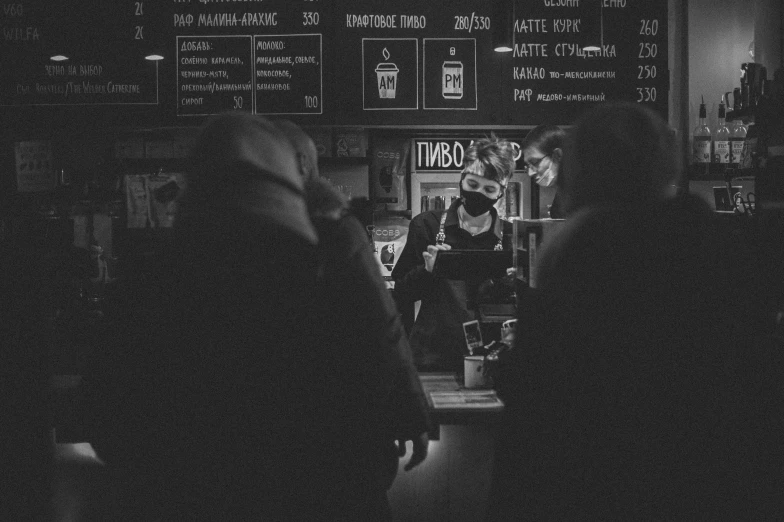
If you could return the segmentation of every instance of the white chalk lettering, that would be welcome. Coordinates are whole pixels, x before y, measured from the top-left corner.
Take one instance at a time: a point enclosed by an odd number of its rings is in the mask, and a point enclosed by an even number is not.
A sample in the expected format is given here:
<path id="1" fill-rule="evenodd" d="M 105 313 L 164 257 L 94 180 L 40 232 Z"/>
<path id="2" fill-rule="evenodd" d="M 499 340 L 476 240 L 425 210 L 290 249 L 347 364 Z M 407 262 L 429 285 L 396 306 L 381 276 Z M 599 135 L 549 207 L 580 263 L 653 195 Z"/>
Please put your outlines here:
<path id="1" fill-rule="evenodd" d="M 546 20 L 544 19 L 520 19 L 515 21 L 514 29 L 516 33 L 548 33 L 547 28 L 545 24 Z"/>
<path id="2" fill-rule="evenodd" d="M 579 7 L 579 0 L 544 0 L 544 7 Z"/>
<path id="3" fill-rule="evenodd" d="M 516 43 L 514 49 L 514 57 L 548 57 L 548 44 L 534 43 Z"/>

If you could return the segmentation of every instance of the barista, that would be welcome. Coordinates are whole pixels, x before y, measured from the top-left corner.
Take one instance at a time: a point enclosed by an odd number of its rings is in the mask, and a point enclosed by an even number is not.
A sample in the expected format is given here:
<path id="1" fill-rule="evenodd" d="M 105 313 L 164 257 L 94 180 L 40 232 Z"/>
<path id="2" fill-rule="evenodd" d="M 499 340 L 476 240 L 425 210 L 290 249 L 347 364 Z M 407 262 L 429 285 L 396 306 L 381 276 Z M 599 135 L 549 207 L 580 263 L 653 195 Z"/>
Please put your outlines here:
<path id="1" fill-rule="evenodd" d="M 560 219 L 565 217 L 556 183 L 563 154 L 563 150 L 566 134 L 564 130 L 554 125 L 540 125 L 529 131 L 521 145 L 526 172 L 541 188 L 556 187 L 556 192 L 549 210 L 549 218 Z"/>
<path id="2" fill-rule="evenodd" d="M 466 151 L 460 185 L 460 196 L 448 209 L 426 211 L 413 218 L 409 228 L 406 244 L 392 273 L 395 284 L 396 299 L 401 307 L 412 306 L 415 301 L 421 301 L 421 307 L 410 333 L 410 343 L 419 371 L 450 371 L 462 369 L 464 355 L 468 355 L 463 329 L 463 322 L 479 319 L 477 311 L 477 298 L 482 280 L 457 281 L 444 279 L 432 273 L 439 252 L 452 249 L 483 249 L 488 250 L 510 248 L 511 224 L 500 219 L 494 205 L 502 196 L 515 167 L 514 152 L 510 142 L 493 136 L 475 141 Z"/>

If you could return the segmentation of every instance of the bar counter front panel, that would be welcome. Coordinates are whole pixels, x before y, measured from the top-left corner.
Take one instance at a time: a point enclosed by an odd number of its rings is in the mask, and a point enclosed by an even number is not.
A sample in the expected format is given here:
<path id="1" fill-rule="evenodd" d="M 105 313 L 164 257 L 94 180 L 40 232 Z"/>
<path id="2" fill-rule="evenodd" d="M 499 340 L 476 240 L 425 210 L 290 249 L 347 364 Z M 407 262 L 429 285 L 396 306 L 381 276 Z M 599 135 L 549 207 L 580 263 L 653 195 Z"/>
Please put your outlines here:
<path id="1" fill-rule="evenodd" d="M 482 520 L 487 505 L 494 455 L 494 427 L 504 407 L 493 389 L 465 389 L 454 373 L 421 373 L 420 378 L 427 397 L 435 427 L 431 437 L 427 460 L 409 472 L 403 469 L 411 455 L 412 447 L 408 441 L 406 456 L 400 460 L 397 476 L 388 494 L 396 522 L 410 521 L 425 522 L 456 522 Z M 77 416 L 80 376 L 62 375 L 53 378 L 49 384 L 52 396 L 51 413 L 58 455 L 69 455 L 77 451 L 80 459 L 95 463 L 94 469 L 99 473 L 98 458 L 89 446 L 89 437 L 82 433 L 76 421 Z M 57 485 L 68 490 L 69 484 Z M 84 485 L 76 484 L 77 490 Z"/>

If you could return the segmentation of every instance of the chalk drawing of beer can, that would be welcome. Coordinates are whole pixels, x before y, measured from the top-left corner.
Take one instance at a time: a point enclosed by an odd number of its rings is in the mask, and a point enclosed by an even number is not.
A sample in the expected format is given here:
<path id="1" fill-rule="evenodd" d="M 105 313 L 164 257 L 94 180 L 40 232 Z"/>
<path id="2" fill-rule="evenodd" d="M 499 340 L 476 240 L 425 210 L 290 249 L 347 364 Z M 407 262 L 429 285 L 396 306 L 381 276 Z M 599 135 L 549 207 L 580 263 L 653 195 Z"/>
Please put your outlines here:
<path id="1" fill-rule="evenodd" d="M 463 66 L 462 62 L 456 61 L 444 61 L 442 68 L 442 94 L 443 98 L 452 99 L 461 99 L 463 96 Z"/>
<path id="2" fill-rule="evenodd" d="M 377 74 L 378 87 L 379 97 L 383 99 L 394 99 L 396 96 L 396 88 L 399 69 L 394 63 L 384 62 L 386 63 L 379 63 L 375 70 Z"/>

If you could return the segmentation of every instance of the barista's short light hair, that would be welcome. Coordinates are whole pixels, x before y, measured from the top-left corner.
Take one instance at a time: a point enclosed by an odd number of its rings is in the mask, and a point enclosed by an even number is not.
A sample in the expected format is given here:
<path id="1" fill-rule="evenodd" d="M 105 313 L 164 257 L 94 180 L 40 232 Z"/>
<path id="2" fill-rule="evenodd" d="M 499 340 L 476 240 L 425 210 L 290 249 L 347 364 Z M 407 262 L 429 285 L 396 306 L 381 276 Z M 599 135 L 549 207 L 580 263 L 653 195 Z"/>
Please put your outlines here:
<path id="1" fill-rule="evenodd" d="M 504 187 L 513 174 L 515 169 L 514 150 L 512 145 L 508 140 L 492 136 L 476 140 L 467 149 L 464 156 L 462 178 L 467 174 L 477 175 L 498 183 Z"/>

